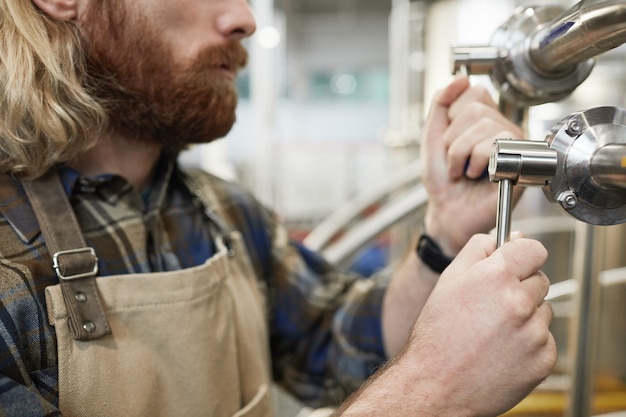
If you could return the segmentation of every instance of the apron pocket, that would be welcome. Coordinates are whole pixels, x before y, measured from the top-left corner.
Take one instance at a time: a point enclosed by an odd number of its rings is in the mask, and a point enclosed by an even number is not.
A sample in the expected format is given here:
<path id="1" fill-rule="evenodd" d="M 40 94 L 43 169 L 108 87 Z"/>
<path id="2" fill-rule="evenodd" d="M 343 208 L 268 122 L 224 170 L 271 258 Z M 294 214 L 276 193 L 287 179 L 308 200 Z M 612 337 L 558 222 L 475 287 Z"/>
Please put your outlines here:
<path id="1" fill-rule="evenodd" d="M 240 410 L 231 417 L 269 417 L 273 415 L 271 408 L 272 403 L 269 397 L 270 393 L 269 386 L 266 384 L 262 384 L 258 390 L 253 399 Z"/>

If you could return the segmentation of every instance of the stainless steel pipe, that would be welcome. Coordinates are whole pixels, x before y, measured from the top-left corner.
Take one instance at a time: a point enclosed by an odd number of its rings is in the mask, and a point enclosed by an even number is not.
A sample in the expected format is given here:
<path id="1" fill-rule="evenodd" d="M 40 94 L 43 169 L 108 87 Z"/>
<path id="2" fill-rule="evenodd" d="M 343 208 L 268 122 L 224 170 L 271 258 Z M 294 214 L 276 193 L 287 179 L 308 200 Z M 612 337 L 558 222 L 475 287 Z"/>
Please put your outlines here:
<path id="1" fill-rule="evenodd" d="M 591 158 L 589 169 L 591 177 L 600 187 L 611 189 L 622 189 L 626 188 L 626 144 L 609 144 L 597 150 Z"/>
<path id="2" fill-rule="evenodd" d="M 496 30 L 489 45 L 452 46 L 453 73 L 464 67 L 471 74 L 489 74 L 501 97 L 501 108 L 506 109 L 518 119 L 523 115 L 521 109 L 534 105 L 561 100 L 569 95 L 588 77 L 595 63 L 595 57 L 626 42 L 626 3 L 621 0 L 582 1 L 567 10 L 556 6 L 523 7 L 516 9 L 513 15 Z"/>
<path id="3" fill-rule="evenodd" d="M 622 0 L 613 0 L 609 1 L 581 1 L 566 11 L 549 25 L 538 30 L 532 37 L 529 45 L 528 54 L 530 61 L 540 71 L 547 74 L 560 74 L 572 70 L 575 65 L 597 56 L 626 42 L 626 3 Z"/>

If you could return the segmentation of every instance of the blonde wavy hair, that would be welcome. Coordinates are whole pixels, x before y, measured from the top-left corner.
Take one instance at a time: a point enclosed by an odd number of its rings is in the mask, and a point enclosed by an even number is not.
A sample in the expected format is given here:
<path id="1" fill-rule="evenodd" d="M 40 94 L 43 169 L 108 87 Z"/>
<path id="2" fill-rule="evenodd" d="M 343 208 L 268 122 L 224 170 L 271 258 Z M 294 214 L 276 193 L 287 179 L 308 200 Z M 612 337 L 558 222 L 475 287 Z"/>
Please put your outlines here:
<path id="1" fill-rule="evenodd" d="M 85 89 L 86 65 L 79 28 L 74 23 L 53 20 L 38 9 L 31 0 L 0 0 L 0 171 L 27 178 L 35 178 L 44 174 L 53 164 L 70 160 L 93 144 L 95 133 L 106 124 L 106 114 L 103 108 Z"/>

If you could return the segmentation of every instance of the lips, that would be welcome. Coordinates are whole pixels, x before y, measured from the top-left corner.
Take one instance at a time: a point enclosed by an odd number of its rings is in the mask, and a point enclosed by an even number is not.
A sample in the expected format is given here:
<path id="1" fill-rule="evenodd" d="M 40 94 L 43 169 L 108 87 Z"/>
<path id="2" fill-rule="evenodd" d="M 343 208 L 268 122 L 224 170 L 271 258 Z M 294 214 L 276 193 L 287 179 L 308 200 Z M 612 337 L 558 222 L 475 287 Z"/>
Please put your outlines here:
<path id="1" fill-rule="evenodd" d="M 211 68 L 215 72 L 220 74 L 230 80 L 234 80 L 236 78 L 238 71 L 246 65 L 248 57 L 247 52 L 239 42 L 232 42 L 218 46 L 214 46 L 203 51 L 199 54 L 196 60 L 195 65 L 198 71 L 202 71 L 201 68 Z"/>
<path id="2" fill-rule="evenodd" d="M 230 65 L 222 64 L 218 69 L 219 72 L 226 77 L 231 80 L 234 80 L 236 76 L 237 72 L 236 68 L 234 66 Z"/>

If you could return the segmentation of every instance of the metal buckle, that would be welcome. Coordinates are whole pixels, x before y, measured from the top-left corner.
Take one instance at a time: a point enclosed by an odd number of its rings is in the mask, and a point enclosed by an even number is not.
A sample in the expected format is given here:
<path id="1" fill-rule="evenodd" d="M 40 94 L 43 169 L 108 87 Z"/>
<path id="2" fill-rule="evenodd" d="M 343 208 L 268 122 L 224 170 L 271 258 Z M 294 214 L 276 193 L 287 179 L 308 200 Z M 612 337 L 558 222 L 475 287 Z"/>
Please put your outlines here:
<path id="1" fill-rule="evenodd" d="M 64 250 L 57 252 L 53 255 L 53 265 L 59 279 L 64 280 L 71 280 L 95 276 L 98 271 L 98 259 L 94 249 L 90 247 L 83 248 L 77 249 Z M 65 276 L 61 274 L 59 262 L 59 257 L 63 255 L 68 255 L 87 252 L 93 256 L 94 260 L 94 267 L 91 271 L 69 276 Z"/>

